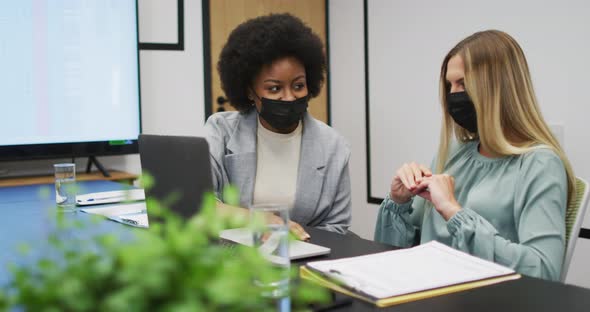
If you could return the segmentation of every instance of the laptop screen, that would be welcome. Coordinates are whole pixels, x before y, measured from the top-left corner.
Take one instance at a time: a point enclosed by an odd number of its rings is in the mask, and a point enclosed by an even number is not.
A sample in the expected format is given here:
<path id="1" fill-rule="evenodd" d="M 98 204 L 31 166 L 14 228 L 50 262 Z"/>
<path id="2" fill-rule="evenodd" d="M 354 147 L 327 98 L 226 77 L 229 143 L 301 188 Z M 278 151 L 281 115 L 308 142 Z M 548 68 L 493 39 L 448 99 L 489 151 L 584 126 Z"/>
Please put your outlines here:
<path id="1" fill-rule="evenodd" d="M 200 137 L 150 135 L 142 134 L 139 138 L 139 147 L 142 170 L 142 174 L 148 174 L 153 177 L 154 183 L 150 188 L 145 190 L 146 199 L 154 198 L 162 203 L 173 212 L 183 217 L 187 218 L 198 212 L 202 203 L 203 194 L 213 190 L 210 157 L 207 141 Z M 148 205 L 148 214 L 151 209 Z"/>

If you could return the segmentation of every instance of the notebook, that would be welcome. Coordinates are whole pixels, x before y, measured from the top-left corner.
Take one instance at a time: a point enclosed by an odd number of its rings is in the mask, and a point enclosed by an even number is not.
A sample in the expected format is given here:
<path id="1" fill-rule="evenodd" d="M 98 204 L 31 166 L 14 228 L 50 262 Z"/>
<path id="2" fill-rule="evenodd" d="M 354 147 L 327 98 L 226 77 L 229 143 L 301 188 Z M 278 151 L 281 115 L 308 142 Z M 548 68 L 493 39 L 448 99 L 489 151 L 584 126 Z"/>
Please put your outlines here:
<path id="1" fill-rule="evenodd" d="M 415 247 L 356 257 L 335 260 L 310 262 L 300 268 L 301 277 L 307 279 L 334 290 L 372 303 L 380 307 L 388 306 L 474 288 L 520 278 L 520 275 L 511 269 L 467 254 L 440 243 L 434 241 Z"/>
<path id="2" fill-rule="evenodd" d="M 206 139 L 201 137 L 170 136 L 140 134 L 139 139 L 139 148 L 142 173 L 152 175 L 155 184 L 145 191 L 146 198 L 155 198 L 162 202 L 172 211 L 183 217 L 187 218 L 198 212 L 201 206 L 203 194 L 213 190 L 212 176 L 209 149 Z M 172 197 L 177 198 L 168 204 L 166 200 Z M 150 209 L 148 205 L 148 215 Z"/>
<path id="3" fill-rule="evenodd" d="M 330 253 L 331 249 L 326 247 L 321 246 L 301 241 L 297 240 L 289 242 L 289 258 L 293 260 L 312 257 L 328 254 Z M 241 244 L 249 246 L 253 246 L 253 239 L 251 231 L 246 228 L 239 228 L 237 229 L 231 229 L 225 230 L 220 233 L 220 237 L 223 239 L 232 241 Z"/>

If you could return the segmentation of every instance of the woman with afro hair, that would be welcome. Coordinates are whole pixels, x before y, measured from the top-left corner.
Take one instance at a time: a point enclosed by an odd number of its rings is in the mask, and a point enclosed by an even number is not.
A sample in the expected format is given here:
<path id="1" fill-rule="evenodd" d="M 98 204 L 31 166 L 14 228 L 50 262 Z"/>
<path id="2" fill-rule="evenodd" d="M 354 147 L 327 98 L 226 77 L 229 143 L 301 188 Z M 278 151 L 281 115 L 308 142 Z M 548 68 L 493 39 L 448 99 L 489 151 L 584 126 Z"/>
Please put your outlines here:
<path id="1" fill-rule="evenodd" d="M 288 14 L 272 14 L 247 20 L 232 31 L 221 53 L 217 67 L 225 94 L 237 112 L 219 112 L 210 116 L 205 125 L 206 135 L 210 148 L 214 185 L 218 198 L 222 198 L 221 191 L 225 185 L 232 184 L 240 189 L 240 207 L 229 206 L 219 201 L 218 209 L 224 213 L 247 214 L 247 207 L 258 204 L 277 203 L 289 206 L 290 230 L 300 239 L 309 239 L 301 224 L 344 234 L 350 225 L 351 209 L 350 181 L 348 166 L 350 151 L 347 143 L 334 129 L 315 119 L 307 112 L 308 100 L 320 93 L 326 70 L 326 59 L 321 39 L 298 18 Z"/>

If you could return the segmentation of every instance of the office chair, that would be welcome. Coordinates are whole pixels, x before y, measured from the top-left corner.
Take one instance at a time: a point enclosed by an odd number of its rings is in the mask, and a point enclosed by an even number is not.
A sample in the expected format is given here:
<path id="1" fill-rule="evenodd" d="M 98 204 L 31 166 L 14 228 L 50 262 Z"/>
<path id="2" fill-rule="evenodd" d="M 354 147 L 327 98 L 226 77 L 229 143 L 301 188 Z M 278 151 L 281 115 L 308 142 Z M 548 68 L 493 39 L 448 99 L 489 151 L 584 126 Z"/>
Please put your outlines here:
<path id="1" fill-rule="evenodd" d="M 581 178 L 577 177 L 576 180 L 576 193 L 575 197 L 566 209 L 566 217 L 565 221 L 566 225 L 566 250 L 561 273 L 561 281 L 564 282 L 566 278 L 576 242 L 583 220 L 584 214 L 588 203 L 589 193 L 588 182 Z"/>

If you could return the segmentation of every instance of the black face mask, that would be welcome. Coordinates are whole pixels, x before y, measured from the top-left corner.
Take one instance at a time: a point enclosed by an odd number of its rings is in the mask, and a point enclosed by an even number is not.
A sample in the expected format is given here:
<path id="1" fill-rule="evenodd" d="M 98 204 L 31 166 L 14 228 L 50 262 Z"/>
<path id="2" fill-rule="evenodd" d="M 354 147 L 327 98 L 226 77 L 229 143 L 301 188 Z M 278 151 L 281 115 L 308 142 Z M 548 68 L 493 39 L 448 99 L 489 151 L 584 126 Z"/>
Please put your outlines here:
<path id="1" fill-rule="evenodd" d="M 265 98 L 260 98 L 261 102 L 261 110 L 259 115 L 274 128 L 280 130 L 289 129 L 301 120 L 304 114 L 307 110 L 309 97 L 307 96 L 291 101 L 274 100 Z"/>
<path id="2" fill-rule="evenodd" d="M 449 93 L 447 96 L 447 106 L 449 113 L 454 121 L 460 126 L 472 133 L 477 133 L 477 117 L 474 105 L 467 93 L 463 91 L 464 92 Z"/>

